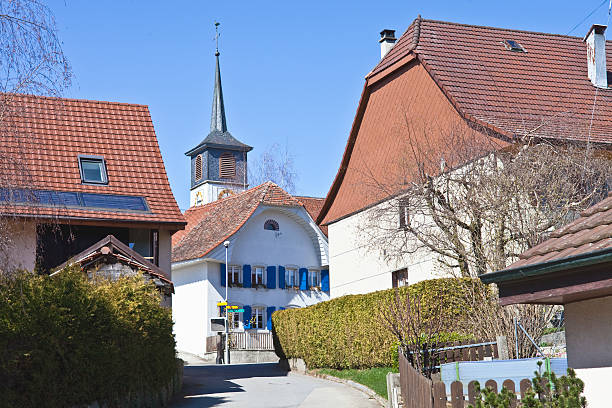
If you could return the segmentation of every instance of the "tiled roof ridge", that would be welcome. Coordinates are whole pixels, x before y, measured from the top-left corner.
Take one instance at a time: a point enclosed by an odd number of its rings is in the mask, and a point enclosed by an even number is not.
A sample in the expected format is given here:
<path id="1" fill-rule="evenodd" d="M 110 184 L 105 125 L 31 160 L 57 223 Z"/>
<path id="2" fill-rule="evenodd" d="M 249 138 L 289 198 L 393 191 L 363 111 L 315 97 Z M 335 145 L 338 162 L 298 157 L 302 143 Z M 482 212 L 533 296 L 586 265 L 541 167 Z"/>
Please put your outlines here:
<path id="1" fill-rule="evenodd" d="M 461 23 L 448 21 L 429 19 L 421 19 L 421 22 L 435 23 L 458 26 L 465 27 L 485 29 L 491 29 L 504 31 L 521 33 L 528 34 L 546 35 L 547 36 L 567 38 L 583 40 L 583 38 L 579 36 L 573 36 L 555 33 L 542 32 L 529 30 L 524 30 L 508 28 L 491 26 L 471 24 Z M 612 41 L 612 40 L 607 40 L 607 42 Z"/>
<path id="2" fill-rule="evenodd" d="M 293 195 L 293 197 L 297 199 L 301 198 L 310 199 L 324 200 L 326 198 L 324 197 L 309 196 L 301 195 Z"/>
<path id="3" fill-rule="evenodd" d="M 417 47 L 419 42 L 420 36 L 421 23 L 423 20 L 420 14 L 416 18 L 411 25 L 415 25 L 413 35 L 412 42 L 410 48 L 410 50 L 415 50 Z"/>
<path id="4" fill-rule="evenodd" d="M 28 97 L 38 99 L 44 99 L 53 101 L 68 102 L 73 102 L 90 103 L 110 105 L 126 106 L 148 108 L 149 106 L 145 104 L 141 104 L 124 102 L 118 102 L 99 100 L 83 99 L 75 98 L 71 98 L 56 96 L 49 96 L 32 94 L 22 93 L 4 93 L 4 95 L 14 95 L 18 97 Z"/>

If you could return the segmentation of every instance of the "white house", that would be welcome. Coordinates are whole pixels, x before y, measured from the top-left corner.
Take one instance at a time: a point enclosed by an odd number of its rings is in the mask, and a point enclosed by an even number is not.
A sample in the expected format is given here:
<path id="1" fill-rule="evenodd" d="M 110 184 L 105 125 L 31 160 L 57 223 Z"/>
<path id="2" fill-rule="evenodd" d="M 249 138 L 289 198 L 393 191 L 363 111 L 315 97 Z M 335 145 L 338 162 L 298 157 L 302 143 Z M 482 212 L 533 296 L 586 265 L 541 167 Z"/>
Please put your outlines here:
<path id="1" fill-rule="evenodd" d="M 270 181 L 252 189 L 200 206 L 191 207 L 184 213 L 189 225 L 173 237 L 172 277 L 174 283 L 173 308 L 174 329 L 179 350 L 201 355 L 206 352 L 206 338 L 218 334 L 210 330 L 210 318 L 220 316 L 222 312 L 216 303 L 223 301 L 228 282 L 228 304 L 239 306 L 245 312 L 232 314 L 232 328 L 236 331 L 249 330 L 266 331 L 271 329 L 271 315 L 276 310 L 307 306 L 329 299 L 328 241 L 301 202 Z M 229 241 L 227 270 L 228 278 L 227 283 L 224 241 Z"/>
<path id="2" fill-rule="evenodd" d="M 191 159 L 191 178 L 190 207 L 184 214 L 188 222 L 185 230 L 173 236 L 172 277 L 174 282 L 173 309 L 174 329 L 179 350 L 201 355 L 206 352 L 206 338 L 218 334 L 210 330 L 210 318 L 220 316 L 225 312 L 216 305 L 223 300 L 228 288 L 228 303 L 245 311 L 230 314 L 233 331 L 267 331 L 271 329 L 272 312 L 285 308 L 303 307 L 329 299 L 328 239 L 314 221 L 323 200 L 309 197 L 293 197 L 271 181 L 247 190 L 247 154 L 252 148 L 235 139 L 227 130 L 219 65 L 218 50 L 210 133 L 200 144 L 186 153 Z M 229 240 L 227 251 L 223 244 Z"/>
<path id="3" fill-rule="evenodd" d="M 369 292 L 440 276 L 438 257 L 431 250 L 410 254 L 401 259 L 389 259 L 384 246 L 376 245 L 365 225 L 372 220 L 372 215 L 391 202 L 390 198 L 409 189 L 417 174 L 437 175 L 444 160 L 464 154 L 460 141 L 464 135 L 493 147 L 490 151 L 505 148 L 516 142 L 588 143 L 610 149 L 612 122 L 612 100 L 607 97 L 606 54 L 605 27 L 595 25 L 585 38 L 468 25 L 423 19 L 419 16 L 395 44 L 394 31 L 381 31 L 381 61 L 366 77 L 366 82 L 338 172 L 316 222 L 329 228 L 331 297 Z M 411 209 L 396 205 L 395 229 L 400 230 Z"/>

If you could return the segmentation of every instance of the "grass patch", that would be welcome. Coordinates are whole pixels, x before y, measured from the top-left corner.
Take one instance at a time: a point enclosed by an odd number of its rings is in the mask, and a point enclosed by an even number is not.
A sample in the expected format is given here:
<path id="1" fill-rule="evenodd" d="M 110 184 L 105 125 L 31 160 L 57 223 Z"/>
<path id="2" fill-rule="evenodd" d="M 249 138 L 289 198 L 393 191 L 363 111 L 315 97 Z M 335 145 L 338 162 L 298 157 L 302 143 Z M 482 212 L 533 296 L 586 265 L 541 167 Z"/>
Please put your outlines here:
<path id="1" fill-rule="evenodd" d="M 344 379 L 348 379 L 366 386 L 375 391 L 379 395 L 386 399 L 387 395 L 386 379 L 387 373 L 394 371 L 392 367 L 373 367 L 375 368 L 363 369 L 348 369 L 340 370 L 325 368 L 317 370 L 320 373 Z"/>

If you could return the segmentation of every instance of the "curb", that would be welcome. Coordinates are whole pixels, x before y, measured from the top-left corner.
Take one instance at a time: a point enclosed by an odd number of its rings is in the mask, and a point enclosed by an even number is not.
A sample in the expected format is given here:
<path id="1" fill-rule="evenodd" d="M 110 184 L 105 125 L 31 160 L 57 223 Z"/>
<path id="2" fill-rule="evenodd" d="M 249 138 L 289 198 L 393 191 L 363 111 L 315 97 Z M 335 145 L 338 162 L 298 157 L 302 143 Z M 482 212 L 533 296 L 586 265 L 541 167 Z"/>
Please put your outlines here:
<path id="1" fill-rule="evenodd" d="M 382 407 L 388 407 L 388 401 L 379 395 L 374 391 L 368 387 L 362 384 L 349 380 L 343 379 L 325 374 L 314 372 L 309 370 L 309 371 L 299 374 L 303 374 L 347 385 L 365 394 L 372 399 L 376 400 Z"/>

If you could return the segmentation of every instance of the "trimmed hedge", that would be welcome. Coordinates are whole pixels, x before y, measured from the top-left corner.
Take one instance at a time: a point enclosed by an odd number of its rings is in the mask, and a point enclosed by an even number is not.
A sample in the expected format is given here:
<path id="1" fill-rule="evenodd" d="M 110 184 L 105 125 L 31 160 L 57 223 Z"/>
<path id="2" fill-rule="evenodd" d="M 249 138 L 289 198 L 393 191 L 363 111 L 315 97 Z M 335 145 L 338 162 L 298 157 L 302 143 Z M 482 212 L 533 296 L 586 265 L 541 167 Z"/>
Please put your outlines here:
<path id="1" fill-rule="evenodd" d="M 160 296 L 153 285 L 139 277 L 123 278 L 115 282 L 90 283 L 80 270 L 68 269 L 53 277 L 22 273 L 12 277 L 0 279 L 0 396 L 0 406 L 39 407 L 61 407 L 82 405 L 96 401 L 109 406 L 131 406 L 131 402 L 145 393 L 160 389 L 170 383 L 176 371 L 175 348 L 170 311 L 160 306 Z"/>
<path id="2" fill-rule="evenodd" d="M 276 353 L 282 358 L 302 358 L 309 368 L 327 367 L 340 369 L 353 368 L 367 368 L 379 366 L 393 366 L 397 357 L 397 340 L 383 322 L 379 311 L 387 306 L 394 298 L 395 288 L 361 295 L 347 295 L 304 308 L 277 311 L 272 315 L 274 339 Z M 428 314 L 428 306 L 438 302 L 443 302 L 443 318 L 449 323 L 448 332 L 444 337 L 449 340 L 472 338 L 470 334 L 454 333 L 471 309 L 467 301 L 467 291 L 484 288 L 480 281 L 466 278 L 445 278 L 424 281 L 398 289 L 403 296 L 408 291 L 421 294 L 424 314 Z"/>

